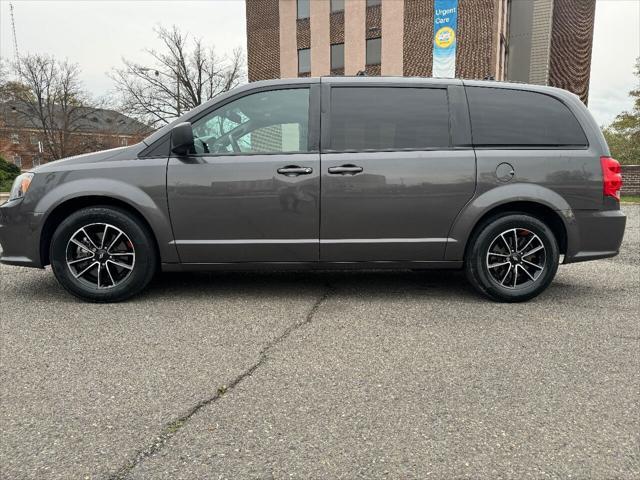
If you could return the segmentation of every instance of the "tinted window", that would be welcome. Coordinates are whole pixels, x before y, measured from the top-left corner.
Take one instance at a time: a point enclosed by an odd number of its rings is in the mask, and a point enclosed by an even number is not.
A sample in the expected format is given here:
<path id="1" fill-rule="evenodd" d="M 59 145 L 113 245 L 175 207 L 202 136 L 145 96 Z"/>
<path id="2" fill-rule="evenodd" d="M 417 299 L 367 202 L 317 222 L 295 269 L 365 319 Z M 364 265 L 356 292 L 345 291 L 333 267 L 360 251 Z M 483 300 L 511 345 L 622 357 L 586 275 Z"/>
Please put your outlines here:
<path id="1" fill-rule="evenodd" d="M 532 92 L 503 89 L 476 87 L 467 87 L 467 93 L 472 124 L 473 144 L 480 146 L 583 146 L 588 143 L 583 131 L 575 117 L 563 103 L 548 95 Z"/>
<path id="2" fill-rule="evenodd" d="M 310 0 L 297 0 L 297 17 L 298 19 L 309 18 L 310 14 Z"/>
<path id="3" fill-rule="evenodd" d="M 346 150 L 369 150 L 439 148 L 449 146 L 449 116 L 446 89 L 414 88 L 352 87 L 333 87 L 331 91 L 331 149 L 339 151 Z"/>
<path id="4" fill-rule="evenodd" d="M 310 49 L 299 49 L 298 52 L 298 73 L 308 73 L 311 71 L 310 58 Z"/>
<path id="5" fill-rule="evenodd" d="M 366 4 L 368 8 L 369 7 L 376 6 L 376 5 L 380 5 L 382 0 L 367 0 Z"/>
<path id="6" fill-rule="evenodd" d="M 381 63 L 381 37 L 366 40 L 366 65 L 377 65 Z"/>
<path id="7" fill-rule="evenodd" d="M 255 153 L 299 152 L 308 151 L 308 124 L 309 92 L 308 88 L 268 91 L 251 94 L 231 102 L 193 122 L 194 141 L 196 152 L 202 154 L 238 153 L 242 152 Z"/>
<path id="8" fill-rule="evenodd" d="M 340 44 L 335 44 L 331 45 L 331 68 L 332 70 L 344 68 L 344 44 L 342 43 Z"/>

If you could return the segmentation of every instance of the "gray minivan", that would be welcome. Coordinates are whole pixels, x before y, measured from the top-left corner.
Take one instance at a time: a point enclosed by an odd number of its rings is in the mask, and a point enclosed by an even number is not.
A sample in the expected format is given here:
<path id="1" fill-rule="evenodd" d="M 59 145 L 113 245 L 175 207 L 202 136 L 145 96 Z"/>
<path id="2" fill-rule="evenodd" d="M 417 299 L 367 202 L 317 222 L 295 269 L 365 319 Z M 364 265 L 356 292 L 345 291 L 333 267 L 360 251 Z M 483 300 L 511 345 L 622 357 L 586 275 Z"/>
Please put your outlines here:
<path id="1" fill-rule="evenodd" d="M 332 77 L 266 81 L 247 84 L 205 103 L 136 145 L 51 162 L 18 177 L 7 202 L 0 207 L 1 263 L 42 268 L 50 264 L 57 279 L 69 292 L 89 301 L 106 302 L 123 300 L 144 289 L 157 270 L 172 271 L 225 269 L 386 268 L 405 269 L 464 268 L 471 283 L 486 296 L 498 301 L 523 301 L 538 295 L 551 283 L 559 264 L 604 258 L 618 254 L 626 222 L 619 205 L 620 165 L 612 159 L 600 129 L 578 97 L 566 91 L 549 87 L 481 81 L 412 78 Z"/>

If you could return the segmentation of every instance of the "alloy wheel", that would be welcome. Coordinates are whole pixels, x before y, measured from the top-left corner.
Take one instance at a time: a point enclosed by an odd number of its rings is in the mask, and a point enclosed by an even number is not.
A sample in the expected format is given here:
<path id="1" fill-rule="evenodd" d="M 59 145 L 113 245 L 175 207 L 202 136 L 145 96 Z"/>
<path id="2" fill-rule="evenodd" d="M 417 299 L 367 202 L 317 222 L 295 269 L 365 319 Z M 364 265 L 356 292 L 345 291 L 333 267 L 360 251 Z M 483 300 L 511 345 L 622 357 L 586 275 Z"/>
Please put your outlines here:
<path id="1" fill-rule="evenodd" d="M 131 274 L 135 266 L 135 249 L 131 241 L 124 231 L 110 224 L 104 223 L 92 223 L 79 228 L 70 238 L 66 247 L 66 262 L 68 267 L 75 279 L 92 287 L 100 289 L 107 289 L 115 287 L 125 281 Z"/>
<path id="2" fill-rule="evenodd" d="M 528 229 L 520 228 L 514 228 L 505 231 L 496 236 L 490 244 L 486 257 L 486 265 L 492 279 L 503 287 L 513 289 L 525 287 L 537 281 L 544 270 L 546 261 L 546 249 L 540 237 Z"/>

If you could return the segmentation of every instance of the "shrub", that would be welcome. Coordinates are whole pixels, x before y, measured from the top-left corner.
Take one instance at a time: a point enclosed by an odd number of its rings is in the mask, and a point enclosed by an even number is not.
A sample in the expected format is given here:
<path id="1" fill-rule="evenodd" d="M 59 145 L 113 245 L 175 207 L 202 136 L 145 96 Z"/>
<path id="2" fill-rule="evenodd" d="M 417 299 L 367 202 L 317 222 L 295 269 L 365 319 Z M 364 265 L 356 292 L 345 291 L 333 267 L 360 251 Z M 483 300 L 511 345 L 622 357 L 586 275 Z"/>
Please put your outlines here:
<path id="1" fill-rule="evenodd" d="M 12 185 L 14 180 L 20 173 L 20 169 L 15 165 L 6 161 L 5 159 L 0 156 L 0 192 L 6 192 L 10 191 Z"/>

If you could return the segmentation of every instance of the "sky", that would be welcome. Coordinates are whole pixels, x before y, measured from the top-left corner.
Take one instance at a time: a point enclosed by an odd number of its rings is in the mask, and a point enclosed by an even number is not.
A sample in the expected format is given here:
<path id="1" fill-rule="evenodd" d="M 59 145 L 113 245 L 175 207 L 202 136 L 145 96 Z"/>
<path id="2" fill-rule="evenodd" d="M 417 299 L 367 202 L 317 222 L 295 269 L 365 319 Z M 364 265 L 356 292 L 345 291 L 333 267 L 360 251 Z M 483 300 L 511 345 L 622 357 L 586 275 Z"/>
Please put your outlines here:
<path id="1" fill-rule="evenodd" d="M 206 45 L 215 45 L 217 54 L 229 54 L 236 46 L 246 50 L 245 0 L 213 0 L 183 1 L 133 0 L 109 1 L 95 0 L 55 1 L 13 0 L 19 53 L 48 53 L 81 65 L 82 79 L 88 91 L 97 97 L 108 94 L 114 86 L 107 74 L 112 68 L 121 66 L 123 57 L 143 64 L 147 63 L 145 49 L 159 46 L 153 31 L 154 26 L 161 25 L 168 27 L 176 24 L 184 31 L 203 39 Z M 606 125 L 622 110 L 630 109 L 632 104 L 627 92 L 638 85 L 633 73 L 635 58 L 640 56 L 640 0 L 597 0 L 589 103 L 589 107 L 599 124 Z M 14 58 L 14 50 L 8 0 L 0 0 L 0 57 L 10 60 Z"/>

